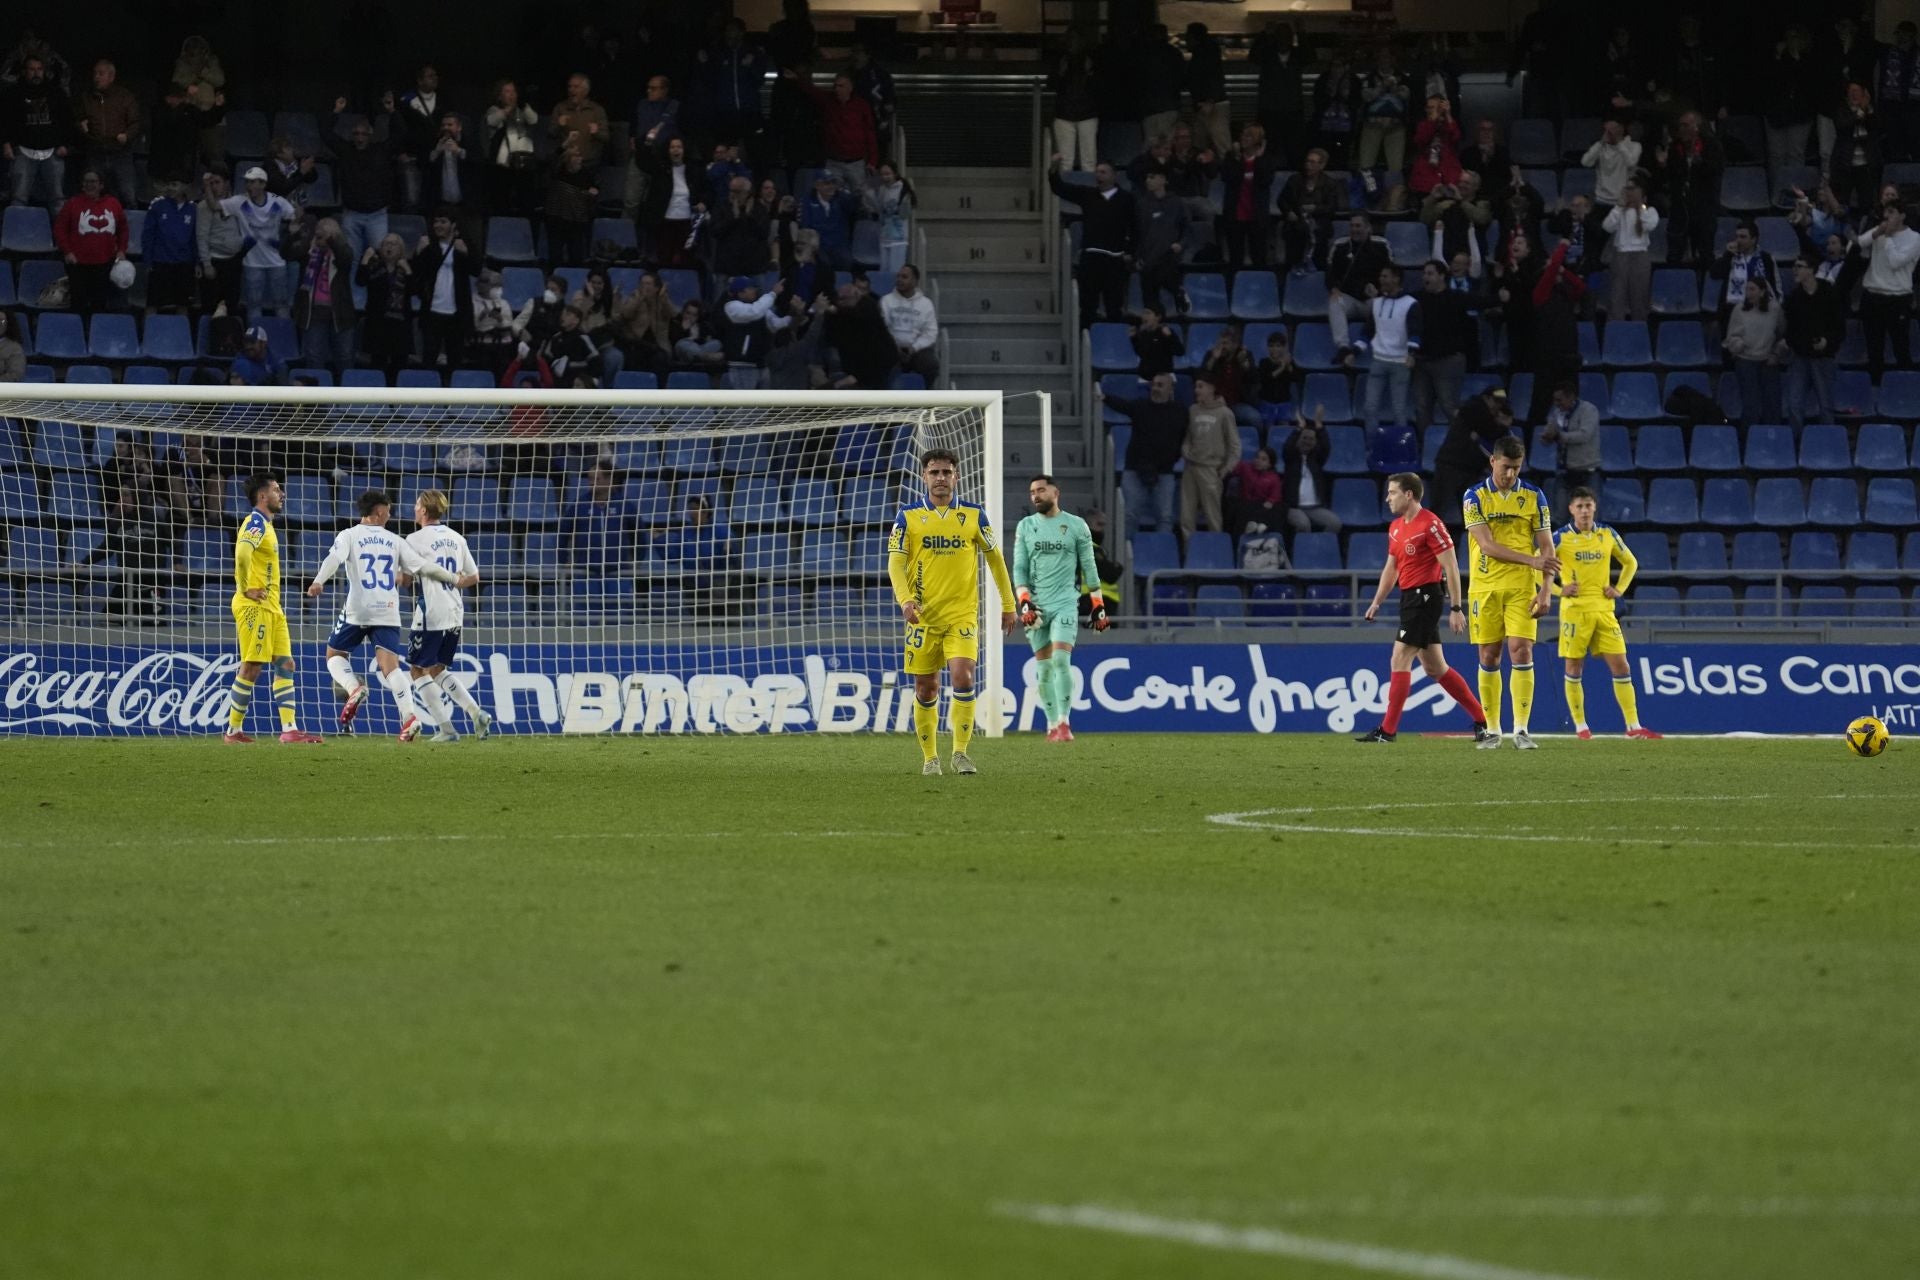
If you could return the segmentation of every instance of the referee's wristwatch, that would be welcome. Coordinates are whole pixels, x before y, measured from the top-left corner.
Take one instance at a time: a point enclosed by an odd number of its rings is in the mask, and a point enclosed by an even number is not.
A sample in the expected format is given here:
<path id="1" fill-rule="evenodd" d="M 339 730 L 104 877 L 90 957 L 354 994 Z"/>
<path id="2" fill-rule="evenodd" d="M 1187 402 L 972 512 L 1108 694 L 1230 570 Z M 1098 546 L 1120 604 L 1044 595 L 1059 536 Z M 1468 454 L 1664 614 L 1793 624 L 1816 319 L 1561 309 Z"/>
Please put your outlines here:
<path id="1" fill-rule="evenodd" d="M 1456 611 L 1464 612 L 1464 608 L 1456 602 L 1451 604 L 1448 611 L 1450 613 Z"/>

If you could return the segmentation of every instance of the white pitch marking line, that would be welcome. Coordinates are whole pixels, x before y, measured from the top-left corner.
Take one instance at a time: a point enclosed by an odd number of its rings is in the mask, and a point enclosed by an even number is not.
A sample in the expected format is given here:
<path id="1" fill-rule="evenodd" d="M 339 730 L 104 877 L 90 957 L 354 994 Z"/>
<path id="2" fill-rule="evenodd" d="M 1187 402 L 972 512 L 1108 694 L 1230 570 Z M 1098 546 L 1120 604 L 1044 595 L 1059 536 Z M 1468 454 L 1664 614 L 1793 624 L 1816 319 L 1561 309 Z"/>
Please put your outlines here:
<path id="1" fill-rule="evenodd" d="M 341 835 L 234 837 L 157 837 L 97 842 L 78 837 L 68 840 L 0 841 L 0 850 L 67 849 L 83 842 L 88 849 L 225 846 L 229 847 L 410 844 L 428 842 L 454 843 L 494 837 L 464 833 L 441 833 L 420 835 L 370 834 Z M 550 833 L 534 838 L 555 841 L 637 842 L 680 839 L 699 840 L 835 839 L 863 837 L 906 839 L 913 833 L 874 830 L 764 831 L 666 831 L 644 830 L 627 832 Z"/>
<path id="2" fill-rule="evenodd" d="M 1170 1219 L 1097 1205 L 1064 1206 L 1007 1204 L 995 1206 L 998 1213 L 1043 1225 L 1079 1228 L 1188 1244 L 1209 1249 L 1281 1257 L 1422 1280 L 1579 1280 L 1565 1274 L 1533 1271 L 1480 1262 L 1444 1254 L 1425 1253 L 1301 1235 L 1268 1228 L 1240 1228 L 1210 1221 Z"/>

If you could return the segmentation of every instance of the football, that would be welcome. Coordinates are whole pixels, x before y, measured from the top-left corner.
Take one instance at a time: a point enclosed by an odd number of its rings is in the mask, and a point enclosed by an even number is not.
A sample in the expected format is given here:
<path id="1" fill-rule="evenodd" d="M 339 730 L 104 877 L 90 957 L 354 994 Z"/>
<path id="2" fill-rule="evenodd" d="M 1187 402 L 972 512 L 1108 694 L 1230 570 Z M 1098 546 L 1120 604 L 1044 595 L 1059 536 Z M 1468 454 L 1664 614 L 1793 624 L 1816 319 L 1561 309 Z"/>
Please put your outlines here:
<path id="1" fill-rule="evenodd" d="M 1846 744 L 1852 753 L 1863 758 L 1877 757 L 1886 749 L 1890 740 L 1890 733 L 1882 721 L 1872 716 L 1861 716 L 1849 724 L 1845 733 Z"/>

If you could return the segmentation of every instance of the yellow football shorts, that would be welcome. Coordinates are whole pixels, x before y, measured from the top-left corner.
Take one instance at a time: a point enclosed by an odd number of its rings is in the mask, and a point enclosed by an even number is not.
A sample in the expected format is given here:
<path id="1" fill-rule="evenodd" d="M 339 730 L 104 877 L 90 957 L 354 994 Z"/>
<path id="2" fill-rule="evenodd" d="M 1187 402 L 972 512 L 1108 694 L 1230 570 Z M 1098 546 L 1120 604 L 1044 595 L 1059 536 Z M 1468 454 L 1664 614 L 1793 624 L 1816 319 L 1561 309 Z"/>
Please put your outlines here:
<path id="1" fill-rule="evenodd" d="M 1582 658 L 1591 653 L 1597 655 L 1624 654 L 1628 651 L 1615 614 L 1607 610 L 1561 613 L 1558 654 L 1563 658 Z"/>
<path id="2" fill-rule="evenodd" d="M 255 604 L 233 606 L 239 646 L 240 661 L 247 663 L 269 663 L 276 657 L 292 655 L 292 647 L 287 620 L 283 612 Z"/>
<path id="3" fill-rule="evenodd" d="M 949 662 L 955 659 L 978 660 L 978 641 L 976 624 L 971 623 L 948 626 L 923 624 L 907 626 L 903 669 L 907 674 L 921 675 L 938 673 Z"/>
<path id="4" fill-rule="evenodd" d="M 1509 638 L 1536 639 L 1538 631 L 1538 621 L 1531 612 L 1535 591 L 1524 588 L 1514 588 L 1478 594 L 1469 593 L 1469 640 L 1476 645 L 1492 643 Z"/>

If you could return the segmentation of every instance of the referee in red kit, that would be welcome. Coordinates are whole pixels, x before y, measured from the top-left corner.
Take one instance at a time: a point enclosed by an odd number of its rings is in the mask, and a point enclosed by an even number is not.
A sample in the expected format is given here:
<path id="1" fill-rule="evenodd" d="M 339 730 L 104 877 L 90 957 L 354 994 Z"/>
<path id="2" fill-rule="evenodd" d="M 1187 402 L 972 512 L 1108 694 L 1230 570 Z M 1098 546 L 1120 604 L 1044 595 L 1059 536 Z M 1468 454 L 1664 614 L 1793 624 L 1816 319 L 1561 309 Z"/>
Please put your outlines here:
<path id="1" fill-rule="evenodd" d="M 1448 667 L 1439 636 L 1444 600 L 1452 602 L 1446 610 L 1454 634 L 1464 634 L 1466 623 L 1459 570 L 1453 542 L 1442 519 L 1421 506 L 1424 487 L 1419 475 L 1398 472 L 1387 479 L 1387 502 L 1392 515 L 1387 558 L 1365 618 L 1373 621 L 1396 578 L 1401 591 L 1399 628 L 1391 656 L 1388 706 L 1381 726 L 1355 740 L 1364 743 L 1393 743 L 1411 683 L 1411 672 L 1416 656 L 1426 671 L 1473 720 L 1476 742 L 1489 735 L 1483 708 L 1462 677 Z M 1440 592 L 1443 577 L 1446 588 L 1445 599 Z"/>

